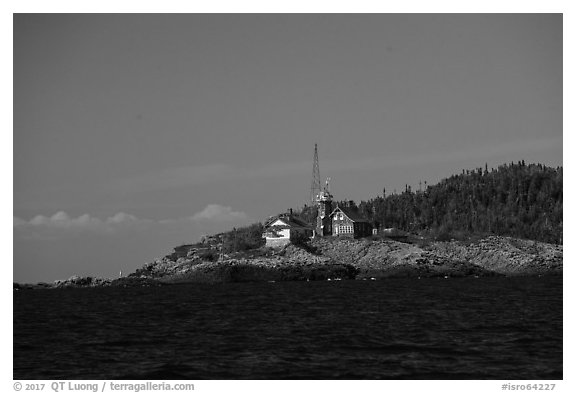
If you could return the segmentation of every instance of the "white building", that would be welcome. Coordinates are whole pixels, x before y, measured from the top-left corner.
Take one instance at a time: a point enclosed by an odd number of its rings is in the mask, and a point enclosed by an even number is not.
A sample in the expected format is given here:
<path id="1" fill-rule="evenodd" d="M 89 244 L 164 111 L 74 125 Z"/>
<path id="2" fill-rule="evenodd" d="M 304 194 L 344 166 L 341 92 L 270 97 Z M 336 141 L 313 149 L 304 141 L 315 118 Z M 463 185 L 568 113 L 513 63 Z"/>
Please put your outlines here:
<path id="1" fill-rule="evenodd" d="M 266 239 L 266 247 L 281 247 L 291 242 L 297 236 L 310 237 L 313 235 L 313 229 L 306 223 L 290 214 L 282 214 L 270 218 L 266 223 L 264 227 L 264 232 L 262 237 Z"/>

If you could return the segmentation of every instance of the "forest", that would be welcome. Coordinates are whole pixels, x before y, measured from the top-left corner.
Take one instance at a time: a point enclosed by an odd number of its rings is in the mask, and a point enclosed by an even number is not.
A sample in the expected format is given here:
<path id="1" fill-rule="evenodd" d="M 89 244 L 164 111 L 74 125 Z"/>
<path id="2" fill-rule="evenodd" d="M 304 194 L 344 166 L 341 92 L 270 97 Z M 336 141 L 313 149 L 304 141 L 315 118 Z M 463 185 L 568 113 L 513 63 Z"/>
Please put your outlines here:
<path id="1" fill-rule="evenodd" d="M 539 164 L 528 164 L 521 162 L 505 164 L 489 171 L 487 167 L 463 171 L 434 185 L 424 184 L 425 188 L 414 191 L 407 184 L 403 192 L 387 194 L 385 188 L 382 195 L 366 201 L 337 201 L 333 203 L 351 208 L 371 222 L 377 228 L 396 228 L 430 239 L 445 241 L 452 239 L 460 240 L 493 234 L 529 239 L 562 245 L 563 223 L 563 167 L 552 168 Z M 247 227 L 235 229 L 223 234 L 225 251 L 237 251 L 260 247 L 264 242 L 261 237 L 263 226 L 258 223 Z M 317 211 L 316 206 L 305 206 L 293 212 L 314 227 Z"/>
<path id="2" fill-rule="evenodd" d="M 387 228 L 394 227 L 415 234 L 431 237 L 437 240 L 461 239 L 474 235 L 495 234 L 562 244 L 563 222 L 563 167 L 552 168 L 539 164 L 527 164 L 521 161 L 517 163 L 505 164 L 489 171 L 487 166 L 470 170 L 463 170 L 461 174 L 451 176 L 434 185 L 425 185 L 425 189 L 413 191 L 407 184 L 403 192 L 387 195 L 385 189 L 382 196 L 357 203 L 353 201 L 340 201 L 336 203 L 352 208 L 369 220 L 378 228 Z M 311 223 L 315 221 L 316 209 L 306 205 L 300 212 L 301 217 Z"/>

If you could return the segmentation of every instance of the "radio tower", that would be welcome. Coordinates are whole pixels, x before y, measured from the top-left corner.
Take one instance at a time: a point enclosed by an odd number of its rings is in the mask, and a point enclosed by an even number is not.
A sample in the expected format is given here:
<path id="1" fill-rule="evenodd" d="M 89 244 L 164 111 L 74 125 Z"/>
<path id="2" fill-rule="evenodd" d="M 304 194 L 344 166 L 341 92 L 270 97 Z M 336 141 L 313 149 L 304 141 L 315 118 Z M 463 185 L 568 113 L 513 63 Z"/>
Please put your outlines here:
<path id="1" fill-rule="evenodd" d="M 318 153 L 317 144 L 315 144 L 314 154 L 314 158 L 313 171 L 311 187 L 310 196 L 311 205 L 313 206 L 316 204 L 318 196 L 321 190 L 320 181 L 319 166 Z"/>

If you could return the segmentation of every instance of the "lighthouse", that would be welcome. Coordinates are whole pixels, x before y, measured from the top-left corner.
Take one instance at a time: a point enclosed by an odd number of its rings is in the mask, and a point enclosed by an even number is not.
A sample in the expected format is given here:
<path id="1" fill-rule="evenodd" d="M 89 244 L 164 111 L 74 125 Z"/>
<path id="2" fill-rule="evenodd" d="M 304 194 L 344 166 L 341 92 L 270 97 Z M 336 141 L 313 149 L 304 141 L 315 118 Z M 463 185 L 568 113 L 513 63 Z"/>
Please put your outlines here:
<path id="1" fill-rule="evenodd" d="M 332 228 L 331 224 L 330 215 L 332 212 L 332 201 L 333 197 L 330 192 L 329 185 L 330 178 L 327 178 L 326 183 L 322 191 L 317 195 L 316 200 L 318 208 L 318 211 L 316 227 L 316 235 L 321 236 L 328 236 L 332 235 Z"/>

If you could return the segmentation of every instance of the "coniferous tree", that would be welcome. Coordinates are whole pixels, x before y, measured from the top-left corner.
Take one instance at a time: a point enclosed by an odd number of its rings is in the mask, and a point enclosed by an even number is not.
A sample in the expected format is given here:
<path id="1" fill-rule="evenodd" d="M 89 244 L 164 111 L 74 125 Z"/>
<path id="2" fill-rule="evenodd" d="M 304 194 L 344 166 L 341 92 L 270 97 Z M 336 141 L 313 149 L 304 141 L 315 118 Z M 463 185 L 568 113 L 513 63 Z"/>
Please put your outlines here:
<path id="1" fill-rule="evenodd" d="M 555 243 L 562 243 L 562 167 L 552 168 L 539 164 L 528 164 L 522 161 L 517 163 L 505 164 L 489 171 L 487 166 L 470 171 L 463 170 L 462 174 L 452 176 L 431 187 L 425 181 L 425 190 L 414 192 L 408 184 L 401 194 L 394 193 L 388 196 L 377 197 L 359 204 L 359 212 L 374 223 L 384 227 L 395 227 L 403 230 L 447 236 L 451 233 L 506 235 Z"/>

